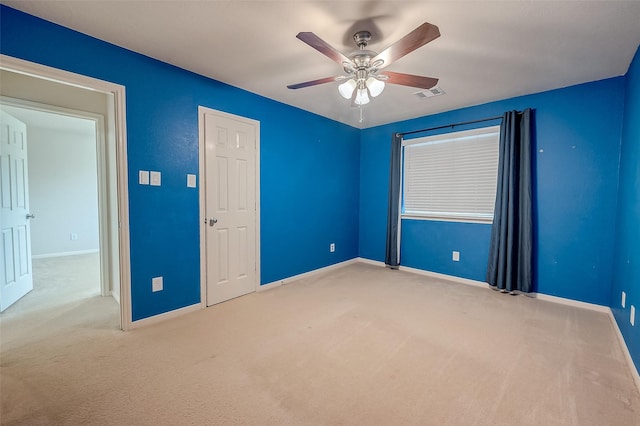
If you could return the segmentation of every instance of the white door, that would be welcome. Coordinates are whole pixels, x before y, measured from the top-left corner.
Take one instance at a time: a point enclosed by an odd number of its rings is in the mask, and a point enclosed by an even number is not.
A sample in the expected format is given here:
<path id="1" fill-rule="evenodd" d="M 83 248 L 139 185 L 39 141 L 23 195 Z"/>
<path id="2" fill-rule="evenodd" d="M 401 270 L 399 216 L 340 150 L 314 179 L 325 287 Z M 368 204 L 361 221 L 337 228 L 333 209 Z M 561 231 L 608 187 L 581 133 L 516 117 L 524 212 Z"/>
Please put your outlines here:
<path id="1" fill-rule="evenodd" d="M 256 124 L 250 120 L 206 112 L 204 116 L 205 164 L 205 218 L 207 306 L 222 302 L 255 291 L 257 278 L 256 265 Z"/>
<path id="2" fill-rule="evenodd" d="M 0 261 L 2 268 L 0 272 L 0 311 L 3 311 L 33 289 L 30 234 L 29 220 L 31 216 L 29 210 L 27 163 L 27 142 L 26 125 L 4 111 L 0 111 L 0 124 L 1 128 L 0 143 L 0 222 L 1 226 Z"/>

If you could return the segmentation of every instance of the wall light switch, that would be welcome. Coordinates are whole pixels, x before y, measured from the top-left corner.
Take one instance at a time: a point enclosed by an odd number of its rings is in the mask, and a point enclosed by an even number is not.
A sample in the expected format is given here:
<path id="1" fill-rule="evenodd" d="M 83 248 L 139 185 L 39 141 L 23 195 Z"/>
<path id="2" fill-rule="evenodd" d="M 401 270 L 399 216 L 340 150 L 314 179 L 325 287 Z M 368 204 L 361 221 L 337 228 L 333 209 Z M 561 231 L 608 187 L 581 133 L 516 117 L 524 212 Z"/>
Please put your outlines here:
<path id="1" fill-rule="evenodd" d="M 139 184 L 142 185 L 149 185 L 150 180 L 149 171 L 141 170 L 139 172 Z"/>
<path id="2" fill-rule="evenodd" d="M 626 304 L 626 293 L 623 291 L 622 291 L 621 306 L 624 308 Z"/>
<path id="3" fill-rule="evenodd" d="M 632 326 L 634 326 L 635 320 L 635 308 L 632 304 L 631 306 L 630 311 L 630 322 Z"/>
<path id="4" fill-rule="evenodd" d="M 460 252 L 456 251 L 453 251 L 452 254 L 452 260 L 455 261 L 459 261 L 460 259 Z"/>
<path id="5" fill-rule="evenodd" d="M 162 291 L 163 289 L 163 277 L 156 277 L 152 278 L 152 292 Z"/>
<path id="6" fill-rule="evenodd" d="M 155 186 L 161 186 L 161 172 L 157 171 L 151 171 L 150 174 L 150 185 Z"/>
<path id="7" fill-rule="evenodd" d="M 196 175 L 194 174 L 187 174 L 187 187 L 191 188 L 195 188 L 196 186 Z"/>

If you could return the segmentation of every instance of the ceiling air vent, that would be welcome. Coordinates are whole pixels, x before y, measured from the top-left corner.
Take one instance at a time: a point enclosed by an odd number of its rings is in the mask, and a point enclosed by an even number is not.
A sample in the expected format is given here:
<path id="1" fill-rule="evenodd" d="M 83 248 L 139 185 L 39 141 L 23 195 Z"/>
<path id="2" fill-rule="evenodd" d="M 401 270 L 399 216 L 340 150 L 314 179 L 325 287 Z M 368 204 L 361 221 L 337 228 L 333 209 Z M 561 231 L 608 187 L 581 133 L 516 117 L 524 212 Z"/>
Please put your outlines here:
<path id="1" fill-rule="evenodd" d="M 417 98 L 422 99 L 429 98 L 442 95 L 445 94 L 444 90 L 437 86 L 435 86 L 430 89 L 422 91 L 416 92 L 414 94 Z"/>

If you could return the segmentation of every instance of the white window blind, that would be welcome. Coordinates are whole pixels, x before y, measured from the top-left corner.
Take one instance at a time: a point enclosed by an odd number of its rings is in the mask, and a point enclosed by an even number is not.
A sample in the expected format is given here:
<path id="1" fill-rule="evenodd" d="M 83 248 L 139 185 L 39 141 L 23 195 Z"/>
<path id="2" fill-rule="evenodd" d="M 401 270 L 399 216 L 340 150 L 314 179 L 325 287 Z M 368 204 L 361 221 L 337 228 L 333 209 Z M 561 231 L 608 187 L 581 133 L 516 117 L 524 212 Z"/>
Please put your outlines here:
<path id="1" fill-rule="evenodd" d="M 423 217 L 435 219 L 492 222 L 497 182 L 498 153 L 500 126 L 493 126 L 488 128 L 477 129 L 403 141 L 403 199 L 402 212 L 403 216 Z"/>

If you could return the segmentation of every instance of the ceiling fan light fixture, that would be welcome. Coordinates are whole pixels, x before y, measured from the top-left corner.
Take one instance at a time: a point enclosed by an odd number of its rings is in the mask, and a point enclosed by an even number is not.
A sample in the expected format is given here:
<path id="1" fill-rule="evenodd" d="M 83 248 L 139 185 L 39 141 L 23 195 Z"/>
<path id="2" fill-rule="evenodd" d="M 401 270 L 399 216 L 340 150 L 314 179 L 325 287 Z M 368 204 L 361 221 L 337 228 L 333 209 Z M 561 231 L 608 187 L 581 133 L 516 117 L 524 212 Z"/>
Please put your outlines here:
<path id="1" fill-rule="evenodd" d="M 366 88 L 359 88 L 357 91 L 356 96 L 354 102 L 357 105 L 364 105 L 369 103 L 370 101 Z"/>
<path id="2" fill-rule="evenodd" d="M 372 97 L 376 97 L 381 94 L 385 87 L 385 83 L 382 81 L 374 77 L 369 77 L 366 81 L 366 85 L 369 90 L 369 92 Z"/>
<path id="3" fill-rule="evenodd" d="M 366 49 L 371 37 L 371 33 L 367 31 L 359 31 L 355 33 L 353 38 L 359 49 L 347 56 L 330 45 L 312 32 L 300 32 L 295 36 L 300 40 L 343 67 L 345 75 L 318 79 L 286 86 L 291 90 L 339 81 L 338 92 L 342 97 L 351 101 L 352 106 L 361 106 L 369 103 L 371 99 L 380 95 L 387 84 L 393 84 L 421 88 L 432 88 L 438 83 L 438 79 L 402 73 L 386 71 L 378 73 L 385 67 L 439 37 L 439 28 L 435 25 L 425 22 L 379 53 L 375 51 Z M 362 109 L 360 109 L 361 119 L 362 123 Z"/>
<path id="4" fill-rule="evenodd" d="M 345 82 L 339 85 L 338 88 L 340 95 L 346 99 L 351 99 L 353 95 L 353 93 L 357 85 L 356 81 L 354 79 L 350 79 Z"/>

